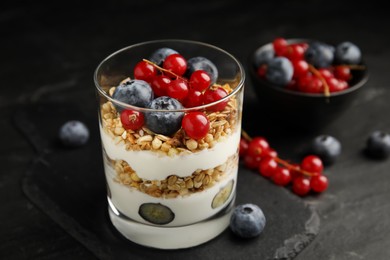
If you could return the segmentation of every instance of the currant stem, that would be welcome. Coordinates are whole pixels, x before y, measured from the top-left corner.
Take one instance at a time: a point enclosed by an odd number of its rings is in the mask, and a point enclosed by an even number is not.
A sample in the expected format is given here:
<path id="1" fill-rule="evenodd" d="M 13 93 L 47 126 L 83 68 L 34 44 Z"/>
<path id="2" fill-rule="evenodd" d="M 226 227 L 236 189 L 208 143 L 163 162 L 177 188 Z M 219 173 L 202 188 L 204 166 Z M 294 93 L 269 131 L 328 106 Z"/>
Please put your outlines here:
<path id="1" fill-rule="evenodd" d="M 311 72 L 320 79 L 324 86 L 324 95 L 327 97 L 331 96 L 330 95 L 329 86 L 324 78 L 321 74 L 314 66 L 309 64 L 309 71 Z"/>
<path id="2" fill-rule="evenodd" d="M 242 128 L 241 133 L 242 136 L 246 141 L 250 142 L 252 139 L 248 133 L 244 130 Z"/>
<path id="3" fill-rule="evenodd" d="M 354 70 L 365 70 L 366 68 L 367 67 L 363 65 L 347 64 L 343 64 L 335 66 L 338 67 L 347 67 Z"/>
<path id="4" fill-rule="evenodd" d="M 278 157 L 274 157 L 275 161 L 281 164 L 286 167 L 286 168 L 290 170 L 294 170 L 303 174 L 304 175 L 310 177 L 318 175 L 301 169 L 293 165 L 292 165 L 286 161 Z"/>
<path id="5" fill-rule="evenodd" d="M 146 59 L 143 59 L 143 61 L 153 66 L 159 70 L 170 74 L 171 75 L 172 75 L 177 78 L 180 78 L 186 81 L 187 81 L 187 80 L 180 76 L 176 74 L 169 70 L 163 68 L 159 66 L 153 62 Z"/>

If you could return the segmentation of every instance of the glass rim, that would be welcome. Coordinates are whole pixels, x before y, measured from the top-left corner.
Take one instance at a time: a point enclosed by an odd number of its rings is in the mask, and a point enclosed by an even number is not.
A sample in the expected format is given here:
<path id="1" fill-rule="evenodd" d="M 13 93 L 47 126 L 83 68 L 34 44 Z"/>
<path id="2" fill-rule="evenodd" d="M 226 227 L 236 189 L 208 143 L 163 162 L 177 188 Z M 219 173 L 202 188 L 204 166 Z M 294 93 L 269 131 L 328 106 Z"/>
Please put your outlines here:
<path id="1" fill-rule="evenodd" d="M 138 111 L 151 112 L 185 112 L 196 111 L 211 107 L 227 100 L 236 94 L 241 90 L 244 85 L 245 77 L 245 72 L 241 62 L 228 52 L 220 48 L 210 44 L 198 41 L 191 40 L 175 39 L 162 39 L 160 40 L 154 40 L 141 42 L 127 46 L 116 51 L 112 53 L 102 60 L 98 65 L 94 72 L 93 77 L 95 86 L 99 93 L 103 96 L 109 101 L 126 109 Z M 179 43 L 199 45 L 206 47 L 216 50 L 228 56 L 235 62 L 238 67 L 240 76 L 240 80 L 235 88 L 226 96 L 214 102 L 194 107 L 178 109 L 171 110 L 161 109 L 154 109 L 134 106 L 120 101 L 116 100 L 106 93 L 101 86 L 98 81 L 98 75 L 99 71 L 105 62 L 117 55 L 125 51 L 142 45 L 158 43 L 162 43 L 165 42 Z"/>

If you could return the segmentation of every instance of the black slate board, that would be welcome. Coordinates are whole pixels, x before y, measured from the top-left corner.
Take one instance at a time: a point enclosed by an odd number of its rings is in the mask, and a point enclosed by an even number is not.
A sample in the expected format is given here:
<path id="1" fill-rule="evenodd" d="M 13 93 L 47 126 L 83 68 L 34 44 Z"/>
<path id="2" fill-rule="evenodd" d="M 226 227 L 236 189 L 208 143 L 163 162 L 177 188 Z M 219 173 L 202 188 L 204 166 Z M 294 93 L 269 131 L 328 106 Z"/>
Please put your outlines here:
<path id="1" fill-rule="evenodd" d="M 243 240 L 238 238 L 228 229 L 215 239 L 204 244 L 193 248 L 177 250 L 161 250 L 148 248 L 134 244 L 125 239 L 113 228 L 108 217 L 105 182 L 104 177 L 99 133 L 98 128 L 97 115 L 85 115 L 77 104 L 42 103 L 22 108 L 15 113 L 15 122 L 19 130 L 26 136 L 37 152 L 37 156 L 22 181 L 22 188 L 27 197 L 66 231 L 93 253 L 98 259 L 148 259 L 152 258 L 167 259 L 233 259 L 292 259 L 312 241 L 319 232 L 319 217 L 314 209 L 305 205 L 302 199 L 296 196 L 286 189 L 276 186 L 253 171 L 240 167 L 238 181 L 237 204 L 246 203 L 255 203 L 263 209 L 267 220 L 266 228 L 260 236 L 253 239 Z M 90 130 L 91 137 L 87 145 L 74 149 L 68 149 L 60 145 L 57 138 L 58 130 L 63 123 L 72 119 L 77 119 L 86 123 Z"/>

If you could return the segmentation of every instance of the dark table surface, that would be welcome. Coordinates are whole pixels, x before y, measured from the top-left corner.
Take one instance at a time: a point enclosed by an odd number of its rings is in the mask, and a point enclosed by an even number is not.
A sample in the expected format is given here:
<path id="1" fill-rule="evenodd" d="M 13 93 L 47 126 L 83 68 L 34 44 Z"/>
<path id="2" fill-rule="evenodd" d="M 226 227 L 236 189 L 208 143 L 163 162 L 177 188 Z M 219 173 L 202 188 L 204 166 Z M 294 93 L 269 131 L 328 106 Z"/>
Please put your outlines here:
<path id="1" fill-rule="evenodd" d="M 390 204 L 389 200 L 390 180 L 390 160 L 376 161 L 367 158 L 361 153 L 368 135 L 373 130 L 390 131 L 390 91 L 388 82 L 390 63 L 390 17 L 382 8 L 371 1 L 363 5 L 330 1 L 260 1 L 250 4 L 240 1 L 199 1 L 170 3 L 160 0 L 144 1 L 121 1 L 91 2 L 87 5 L 71 1 L 53 2 L 49 4 L 16 1 L 0 8 L 1 55 L 0 60 L 0 116 L 1 145 L 0 150 L 0 201 L 2 206 L 0 217 L 0 259 L 94 259 L 94 255 L 62 229 L 27 198 L 21 188 L 21 180 L 30 165 L 36 153 L 27 141 L 16 129 L 12 121 L 15 110 L 25 105 L 48 101 L 56 102 L 73 101 L 86 105 L 86 109 L 90 109 L 95 98 L 92 76 L 94 69 L 101 60 L 113 51 L 132 44 L 148 40 L 168 38 L 178 38 L 202 41 L 219 46 L 236 56 L 247 67 L 247 57 L 253 49 L 278 37 L 319 39 L 326 42 L 352 41 L 361 47 L 366 62 L 370 69 L 370 77 L 363 96 L 358 100 L 339 118 L 323 129 L 298 137 L 288 132 L 274 132 L 266 125 L 261 125 L 261 114 L 267 111 L 256 111 L 256 102 L 252 82 L 248 79 L 246 84 L 243 128 L 252 135 L 264 135 L 284 157 L 296 159 L 303 146 L 315 135 L 322 133 L 336 136 L 343 143 L 343 152 L 337 163 L 326 169 L 330 183 L 329 188 L 322 196 L 303 198 L 304 203 L 315 206 L 321 219 L 320 234 L 295 259 L 390 259 Z M 96 113 L 93 108 L 88 113 Z"/>

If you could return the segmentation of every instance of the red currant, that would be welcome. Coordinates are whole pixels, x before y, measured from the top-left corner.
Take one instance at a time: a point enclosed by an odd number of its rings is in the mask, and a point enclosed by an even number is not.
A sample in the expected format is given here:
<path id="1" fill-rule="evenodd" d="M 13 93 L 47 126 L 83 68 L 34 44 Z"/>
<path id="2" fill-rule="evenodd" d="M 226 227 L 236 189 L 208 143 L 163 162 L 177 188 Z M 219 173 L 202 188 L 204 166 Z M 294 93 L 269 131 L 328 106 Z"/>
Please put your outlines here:
<path id="1" fill-rule="evenodd" d="M 291 175 L 291 176 L 293 180 L 297 178 L 302 176 L 302 173 L 300 172 L 300 168 L 299 164 L 293 164 L 289 165 L 292 167 L 289 168 Z"/>
<path id="2" fill-rule="evenodd" d="M 301 169 L 307 171 L 311 173 L 314 173 L 321 174 L 323 170 L 323 165 L 322 161 L 318 156 L 314 155 L 309 155 L 305 157 L 304 158 L 301 163 Z"/>
<path id="3" fill-rule="evenodd" d="M 261 157 L 259 156 L 253 156 L 246 153 L 246 155 L 244 157 L 244 165 L 249 169 L 254 169 L 258 168 L 259 164 L 261 160 Z"/>
<path id="4" fill-rule="evenodd" d="M 249 146 L 248 141 L 243 138 L 240 139 L 239 148 L 239 154 L 240 158 L 243 158 L 246 154 L 248 147 Z"/>
<path id="5" fill-rule="evenodd" d="M 299 177 L 298 177 L 293 180 L 293 184 L 292 189 L 294 193 L 300 196 L 304 196 L 305 195 L 309 192 L 311 188 L 310 181 L 308 178 L 301 176 Z"/>
<path id="6" fill-rule="evenodd" d="M 316 192 L 322 192 L 326 190 L 328 186 L 328 180 L 326 176 L 322 175 L 318 175 L 316 176 L 312 176 L 310 182 L 311 189 Z"/>
<path id="7" fill-rule="evenodd" d="M 298 88 L 301 91 L 307 93 L 322 93 L 324 88 L 322 81 L 318 78 L 309 74 L 309 75 L 304 76 L 299 79 Z"/>
<path id="8" fill-rule="evenodd" d="M 121 122 L 124 129 L 128 129 L 135 130 L 140 129 L 144 124 L 144 117 L 143 113 L 137 111 L 131 110 L 123 110 L 120 115 Z"/>
<path id="9" fill-rule="evenodd" d="M 292 62 L 294 71 L 293 77 L 295 78 L 298 78 L 307 74 L 309 70 L 309 64 L 304 60 L 295 60 Z"/>
<path id="10" fill-rule="evenodd" d="M 298 44 L 292 44 L 288 46 L 285 55 L 288 59 L 292 61 L 303 60 L 304 58 L 305 49 L 300 45 Z"/>
<path id="11" fill-rule="evenodd" d="M 189 84 L 190 88 L 202 92 L 209 87 L 211 82 L 211 78 L 208 73 L 203 70 L 197 70 L 192 73 L 190 77 Z"/>
<path id="12" fill-rule="evenodd" d="M 179 76 L 182 76 L 185 72 L 187 69 L 187 62 L 183 56 L 177 53 L 173 54 L 172 54 L 167 57 L 166 58 L 163 63 L 163 68 L 174 73 Z"/>
<path id="13" fill-rule="evenodd" d="M 267 65 L 264 64 L 260 66 L 257 68 L 257 75 L 262 78 L 264 78 L 266 74 L 267 69 Z"/>
<path id="14" fill-rule="evenodd" d="M 322 68 L 318 70 L 322 77 L 327 81 L 335 76 L 333 74 L 329 69 L 324 68 Z"/>
<path id="15" fill-rule="evenodd" d="M 271 177 L 275 172 L 278 167 L 278 163 L 276 162 L 274 158 L 270 157 L 264 157 L 266 158 L 262 158 L 259 164 L 258 170 L 261 175 L 268 178 L 269 177 Z"/>
<path id="16" fill-rule="evenodd" d="M 288 44 L 288 42 L 283 38 L 279 37 L 275 39 L 274 39 L 272 43 L 276 56 L 284 56 L 287 50 Z"/>
<path id="17" fill-rule="evenodd" d="M 342 80 L 347 81 L 351 79 L 351 77 L 352 77 L 350 68 L 346 66 L 336 66 L 334 70 L 334 74 L 336 78 Z"/>
<path id="18" fill-rule="evenodd" d="M 190 89 L 188 94 L 186 98 L 183 103 L 184 106 L 188 108 L 193 107 L 195 107 L 203 105 L 203 93 L 199 91 L 191 89 Z"/>
<path id="19" fill-rule="evenodd" d="M 166 94 L 167 89 L 171 82 L 171 79 L 168 77 L 164 75 L 158 75 L 154 77 L 151 83 L 151 86 L 156 97 L 163 96 L 167 95 Z"/>
<path id="20" fill-rule="evenodd" d="M 171 81 L 167 88 L 167 95 L 178 100 L 181 102 L 186 98 L 189 92 L 188 86 L 186 81 L 180 78 L 178 78 L 176 79 Z"/>
<path id="21" fill-rule="evenodd" d="M 297 80 L 293 78 L 294 79 L 291 79 L 289 83 L 286 85 L 286 89 L 292 90 L 293 91 L 297 91 L 298 89 L 298 87 Z"/>
<path id="22" fill-rule="evenodd" d="M 157 74 L 157 72 L 156 68 L 152 65 L 144 61 L 139 61 L 134 68 L 134 72 L 133 70 L 135 80 L 136 79 L 143 80 L 149 83 L 151 83 L 153 79 Z"/>
<path id="23" fill-rule="evenodd" d="M 278 155 L 277 151 L 274 149 L 273 148 L 269 148 L 267 151 L 267 156 L 274 158 L 276 158 Z"/>
<path id="24" fill-rule="evenodd" d="M 291 176 L 290 171 L 286 168 L 278 167 L 274 172 L 272 176 L 272 179 L 275 184 L 281 186 L 286 186 L 291 180 Z"/>
<path id="25" fill-rule="evenodd" d="M 208 132 L 210 127 L 210 123 L 207 117 L 204 113 L 200 112 L 190 112 L 183 117 L 182 122 L 182 127 L 186 133 L 189 137 L 197 140 L 201 139 L 206 136 Z"/>
<path id="26" fill-rule="evenodd" d="M 209 87 L 204 93 L 204 104 L 207 104 L 215 102 L 227 96 L 228 92 L 227 94 L 226 90 L 221 87 Z M 205 108 L 209 111 L 215 111 L 213 112 L 219 111 L 223 111 L 226 106 L 228 102 L 228 100 L 223 100 L 225 101 L 222 101 L 217 104 L 207 108 Z"/>
<path id="27" fill-rule="evenodd" d="M 248 154 L 252 156 L 264 156 L 268 153 L 268 149 L 270 148 L 269 144 L 265 138 L 261 137 L 256 137 L 252 139 L 249 144 L 247 154 Z"/>

